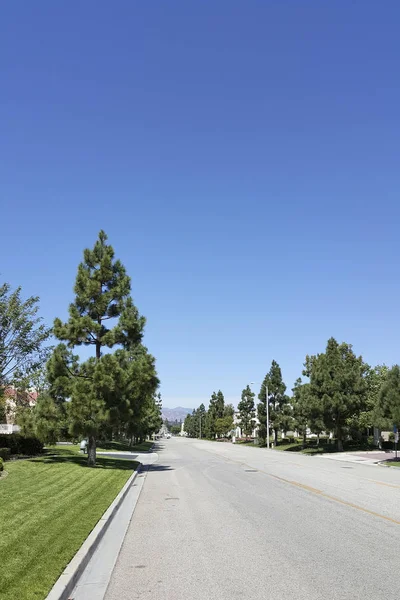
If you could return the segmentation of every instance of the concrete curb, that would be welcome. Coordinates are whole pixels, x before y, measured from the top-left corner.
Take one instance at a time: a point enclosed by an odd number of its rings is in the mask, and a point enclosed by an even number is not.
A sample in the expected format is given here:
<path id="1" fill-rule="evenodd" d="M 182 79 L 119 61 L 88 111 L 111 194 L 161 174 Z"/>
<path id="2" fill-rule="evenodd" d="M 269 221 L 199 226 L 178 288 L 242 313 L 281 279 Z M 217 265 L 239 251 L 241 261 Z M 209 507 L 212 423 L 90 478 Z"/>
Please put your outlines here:
<path id="1" fill-rule="evenodd" d="M 122 489 L 109 507 L 102 516 L 96 525 L 56 582 L 46 598 L 46 600 L 69 600 L 79 578 L 82 574 L 94 553 L 98 545 L 128 492 L 131 486 L 141 469 L 141 464 L 136 472 L 132 474 Z"/>

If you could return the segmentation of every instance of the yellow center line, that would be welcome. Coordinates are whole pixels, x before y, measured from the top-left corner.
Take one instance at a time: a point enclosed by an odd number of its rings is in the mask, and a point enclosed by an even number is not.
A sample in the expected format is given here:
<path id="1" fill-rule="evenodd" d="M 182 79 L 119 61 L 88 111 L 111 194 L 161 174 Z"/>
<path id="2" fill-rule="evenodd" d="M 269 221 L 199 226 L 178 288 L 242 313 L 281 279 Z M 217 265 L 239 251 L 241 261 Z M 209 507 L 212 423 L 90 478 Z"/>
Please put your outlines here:
<path id="1" fill-rule="evenodd" d="M 400 485 L 393 484 L 381 481 L 370 479 L 366 479 L 364 480 L 368 481 L 381 485 L 393 488 L 400 489 Z"/>
<path id="2" fill-rule="evenodd" d="M 264 473 L 280 481 L 305 490 L 330 500 L 351 508 L 358 510 L 375 517 L 380 518 L 400 526 L 400 521 L 393 518 L 376 512 L 365 508 L 348 501 L 346 501 L 330 495 L 320 490 L 307 485 L 272 474 L 262 471 Z"/>
<path id="3" fill-rule="evenodd" d="M 376 512 L 365 508 L 348 501 L 346 501 L 330 495 L 318 489 L 299 482 L 293 481 L 268 472 L 258 468 L 257 470 L 262 473 L 279 481 L 307 491 L 314 494 L 342 505 L 348 507 L 358 510 L 364 513 L 387 521 L 400 526 L 400 521 L 388 516 Z M 234 460 L 225 456 L 224 458 L 230 462 L 235 463 L 243 467 L 254 468 L 243 462 Z M 383 482 L 379 482 L 375 480 L 369 480 L 371 481 L 392 487 L 392 484 L 386 484 Z M 209 451 L 209 452 L 213 454 L 215 452 Z M 399 485 L 394 487 L 400 487 Z"/>

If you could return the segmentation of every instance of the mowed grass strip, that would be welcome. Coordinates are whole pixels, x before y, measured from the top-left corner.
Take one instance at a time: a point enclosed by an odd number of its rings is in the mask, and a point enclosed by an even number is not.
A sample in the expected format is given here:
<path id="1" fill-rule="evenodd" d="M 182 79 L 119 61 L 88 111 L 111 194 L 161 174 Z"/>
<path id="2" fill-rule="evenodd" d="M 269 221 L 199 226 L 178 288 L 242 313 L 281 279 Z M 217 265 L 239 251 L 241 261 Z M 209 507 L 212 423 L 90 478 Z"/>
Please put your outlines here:
<path id="1" fill-rule="evenodd" d="M 57 449 L 57 453 L 37 458 L 4 463 L 9 476 L 0 480 L 0 553 L 1 561 L 0 600 L 41 600 L 45 598 L 52 586 L 128 479 L 139 463 L 100 456 L 94 469 L 86 466 L 87 459 L 70 450 Z"/>
<path id="2" fill-rule="evenodd" d="M 153 446 L 155 442 L 149 441 L 145 441 L 131 446 L 127 443 L 121 442 L 99 442 L 97 449 L 98 452 L 106 451 L 107 452 L 113 451 L 114 452 L 148 452 Z M 79 454 L 80 445 L 76 444 L 62 444 L 64 445 L 48 446 L 48 450 L 52 451 L 59 452 L 61 448 L 65 452 L 69 451 L 74 452 Z"/>

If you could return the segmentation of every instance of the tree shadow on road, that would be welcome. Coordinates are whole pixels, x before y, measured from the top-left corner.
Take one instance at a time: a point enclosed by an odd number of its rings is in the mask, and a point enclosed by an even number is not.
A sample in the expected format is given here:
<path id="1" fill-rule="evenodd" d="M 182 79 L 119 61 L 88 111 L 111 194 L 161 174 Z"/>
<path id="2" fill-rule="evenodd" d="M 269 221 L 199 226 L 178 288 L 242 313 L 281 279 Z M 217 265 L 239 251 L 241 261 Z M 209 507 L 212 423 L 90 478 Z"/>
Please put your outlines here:
<path id="1" fill-rule="evenodd" d="M 159 472 L 166 471 L 175 470 L 174 468 L 168 465 L 152 464 L 154 465 L 148 465 L 147 470 L 150 472 Z"/>

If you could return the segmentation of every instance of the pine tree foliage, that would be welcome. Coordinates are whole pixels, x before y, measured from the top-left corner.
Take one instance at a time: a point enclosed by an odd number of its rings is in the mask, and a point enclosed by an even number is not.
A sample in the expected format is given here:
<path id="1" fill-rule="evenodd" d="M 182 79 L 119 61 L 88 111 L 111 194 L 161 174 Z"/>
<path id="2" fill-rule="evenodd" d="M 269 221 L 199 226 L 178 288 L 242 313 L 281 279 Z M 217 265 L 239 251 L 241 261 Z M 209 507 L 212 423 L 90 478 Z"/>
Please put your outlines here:
<path id="1" fill-rule="evenodd" d="M 247 386 L 242 392 L 241 396 L 241 400 L 238 405 L 239 417 L 240 417 L 241 427 L 245 433 L 246 437 L 251 435 L 254 428 L 255 412 L 255 405 L 254 400 L 255 394 L 251 390 L 248 384 Z"/>
<path id="2" fill-rule="evenodd" d="M 366 375 L 369 367 L 363 361 L 361 356 L 357 357 L 348 343 L 339 344 L 334 338 L 329 338 L 325 353 L 320 354 L 312 359 L 310 375 L 310 384 L 311 396 L 315 398 L 322 408 L 323 414 L 323 420 L 327 430 L 334 432 L 339 450 L 343 450 L 343 441 L 346 430 L 348 419 L 353 416 L 358 416 L 365 409 L 368 389 Z"/>
<path id="3" fill-rule="evenodd" d="M 130 280 L 122 263 L 114 258 L 114 250 L 107 242 L 107 235 L 102 230 L 92 250 L 84 249 L 84 260 L 79 266 L 74 289 L 76 298 L 69 308 L 69 319 L 64 324 L 59 318 L 54 321 L 54 333 L 58 339 L 67 343 L 57 346 L 48 364 L 50 395 L 59 402 L 69 399 L 68 410 L 71 432 L 88 437 L 88 463 L 94 466 L 96 457 L 96 441 L 103 431 L 117 431 L 131 437 L 143 438 L 161 426 L 161 416 L 160 407 L 155 396 L 159 382 L 156 372 L 154 359 L 142 344 L 142 339 L 145 320 L 139 313 L 133 302 L 131 295 Z M 94 356 L 81 363 L 71 349 L 83 345 L 94 347 Z"/>

